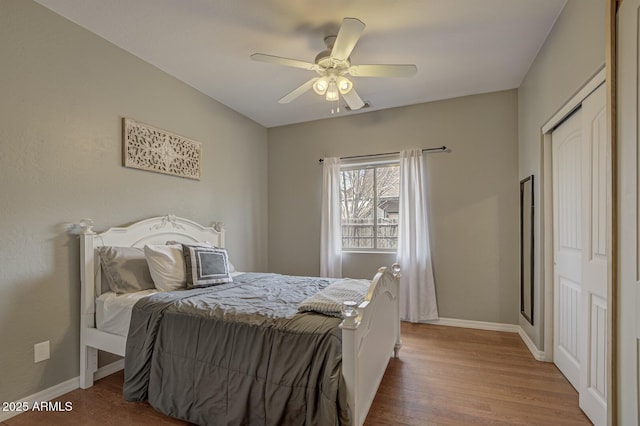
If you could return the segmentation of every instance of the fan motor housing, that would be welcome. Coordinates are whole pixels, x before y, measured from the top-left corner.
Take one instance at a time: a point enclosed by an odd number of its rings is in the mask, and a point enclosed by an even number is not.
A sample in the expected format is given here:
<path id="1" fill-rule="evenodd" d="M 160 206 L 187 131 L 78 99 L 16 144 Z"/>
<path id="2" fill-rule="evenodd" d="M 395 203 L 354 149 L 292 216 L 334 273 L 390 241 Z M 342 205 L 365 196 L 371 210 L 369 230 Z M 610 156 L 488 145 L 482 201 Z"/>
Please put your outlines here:
<path id="1" fill-rule="evenodd" d="M 315 63 L 321 67 L 325 69 L 329 69 L 333 68 L 338 69 L 342 69 L 347 70 L 350 66 L 349 59 L 341 61 L 331 58 L 331 49 L 326 49 L 318 54 L 315 58 Z"/>
<path id="2" fill-rule="evenodd" d="M 325 69 L 330 69 L 332 68 L 346 71 L 350 66 L 350 58 L 342 61 L 337 60 L 332 58 L 331 55 L 334 44 L 337 37 L 336 35 L 325 36 L 324 41 L 325 45 L 327 48 L 319 53 L 315 58 L 314 62 L 321 67 Z"/>

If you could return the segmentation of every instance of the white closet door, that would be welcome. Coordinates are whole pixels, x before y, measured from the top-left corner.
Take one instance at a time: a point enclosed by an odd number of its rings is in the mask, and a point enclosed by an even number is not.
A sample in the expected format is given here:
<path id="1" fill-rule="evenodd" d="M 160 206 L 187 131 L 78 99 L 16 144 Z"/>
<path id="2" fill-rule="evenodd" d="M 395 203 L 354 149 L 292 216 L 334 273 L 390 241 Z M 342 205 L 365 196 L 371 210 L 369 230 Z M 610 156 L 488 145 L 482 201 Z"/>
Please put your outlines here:
<path id="1" fill-rule="evenodd" d="M 595 425 L 606 425 L 607 421 L 607 252 L 607 210 L 609 162 L 607 154 L 606 91 L 604 83 L 582 102 L 582 135 L 583 139 L 582 176 L 582 284 L 579 326 L 579 357 L 581 361 L 579 393 L 580 406 Z"/>
<path id="2" fill-rule="evenodd" d="M 552 132 L 553 200 L 554 269 L 554 362 L 575 388 L 579 387 L 581 360 L 579 353 L 580 345 L 578 327 L 580 319 L 580 303 L 582 295 L 582 191 L 581 187 L 582 175 L 582 113 L 580 109 Z"/>
<path id="3" fill-rule="evenodd" d="M 595 425 L 605 425 L 607 420 L 607 210 L 609 165 L 607 157 L 606 100 L 606 90 L 603 84 L 583 101 L 580 109 L 553 131 L 552 138 L 554 241 L 554 361 L 558 367 L 579 392 L 580 406 Z"/>

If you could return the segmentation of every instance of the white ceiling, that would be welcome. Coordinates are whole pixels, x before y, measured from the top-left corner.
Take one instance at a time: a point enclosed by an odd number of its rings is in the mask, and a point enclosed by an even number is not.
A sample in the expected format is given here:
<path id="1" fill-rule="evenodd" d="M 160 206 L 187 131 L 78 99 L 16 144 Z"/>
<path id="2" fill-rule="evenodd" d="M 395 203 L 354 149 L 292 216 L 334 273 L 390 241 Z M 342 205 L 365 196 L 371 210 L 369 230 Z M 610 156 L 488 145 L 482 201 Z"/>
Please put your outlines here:
<path id="1" fill-rule="evenodd" d="M 365 23 L 366 27 L 351 56 L 353 64 L 387 63 L 416 64 L 419 72 L 412 78 L 353 78 L 354 86 L 363 99 L 372 105 L 363 112 L 518 87 L 567 0 L 193 0 L 35 0 L 41 4 L 163 70 L 222 103 L 267 127 L 271 127 L 331 117 L 330 104 L 311 90 L 288 104 L 278 104 L 278 99 L 314 76 L 316 72 L 252 61 L 248 56 L 256 52 L 310 61 L 324 48 L 323 37 L 335 33 L 344 17 L 356 17 Z M 341 110 L 340 116 L 359 113 Z"/>

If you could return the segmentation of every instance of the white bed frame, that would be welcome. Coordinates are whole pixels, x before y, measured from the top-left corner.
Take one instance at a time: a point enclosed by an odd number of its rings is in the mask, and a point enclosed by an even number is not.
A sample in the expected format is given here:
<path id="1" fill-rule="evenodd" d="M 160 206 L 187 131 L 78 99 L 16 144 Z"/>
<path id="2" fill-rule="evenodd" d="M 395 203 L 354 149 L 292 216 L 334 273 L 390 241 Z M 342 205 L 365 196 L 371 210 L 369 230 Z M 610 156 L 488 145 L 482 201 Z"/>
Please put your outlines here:
<path id="1" fill-rule="evenodd" d="M 93 232 L 90 220 L 82 220 L 80 245 L 81 291 L 80 368 L 80 386 L 84 389 L 92 387 L 97 366 L 97 351 L 101 350 L 125 357 L 126 337 L 98 330 L 95 325 L 96 299 L 102 292 L 101 274 L 99 258 L 95 254 L 95 249 L 100 246 L 115 246 L 142 247 L 146 244 L 164 244 L 169 240 L 184 242 L 207 241 L 219 247 L 225 247 L 225 231 L 220 223 L 205 227 L 189 220 L 170 215 L 143 220 L 126 227 L 113 228 L 101 233 Z M 396 263 L 392 269 L 380 268 L 373 279 L 365 300 L 358 308 L 358 317 L 343 320 L 340 326 L 342 330 L 343 359 L 342 370 L 346 385 L 348 401 L 354 424 L 362 426 L 388 364 L 390 356 L 397 357 L 401 347 L 399 305 L 399 267 Z"/>

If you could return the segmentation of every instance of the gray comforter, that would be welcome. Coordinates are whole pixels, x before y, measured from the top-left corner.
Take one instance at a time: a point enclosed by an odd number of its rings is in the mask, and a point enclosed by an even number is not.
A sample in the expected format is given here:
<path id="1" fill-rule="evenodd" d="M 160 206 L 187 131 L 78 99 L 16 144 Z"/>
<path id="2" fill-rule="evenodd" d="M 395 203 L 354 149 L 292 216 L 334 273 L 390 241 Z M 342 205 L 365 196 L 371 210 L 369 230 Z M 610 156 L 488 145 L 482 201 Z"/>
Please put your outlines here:
<path id="1" fill-rule="evenodd" d="M 153 407 L 168 415 L 202 425 L 327 425 L 350 424 L 341 369 L 341 344 L 340 319 L 313 313 L 297 313 L 297 304 L 332 283 L 330 279 L 293 277 L 273 274 L 247 273 L 234 278 L 234 283 L 199 289 L 159 293 L 141 300 L 134 306 L 126 348 L 124 396 L 127 401 L 148 400 Z"/>

